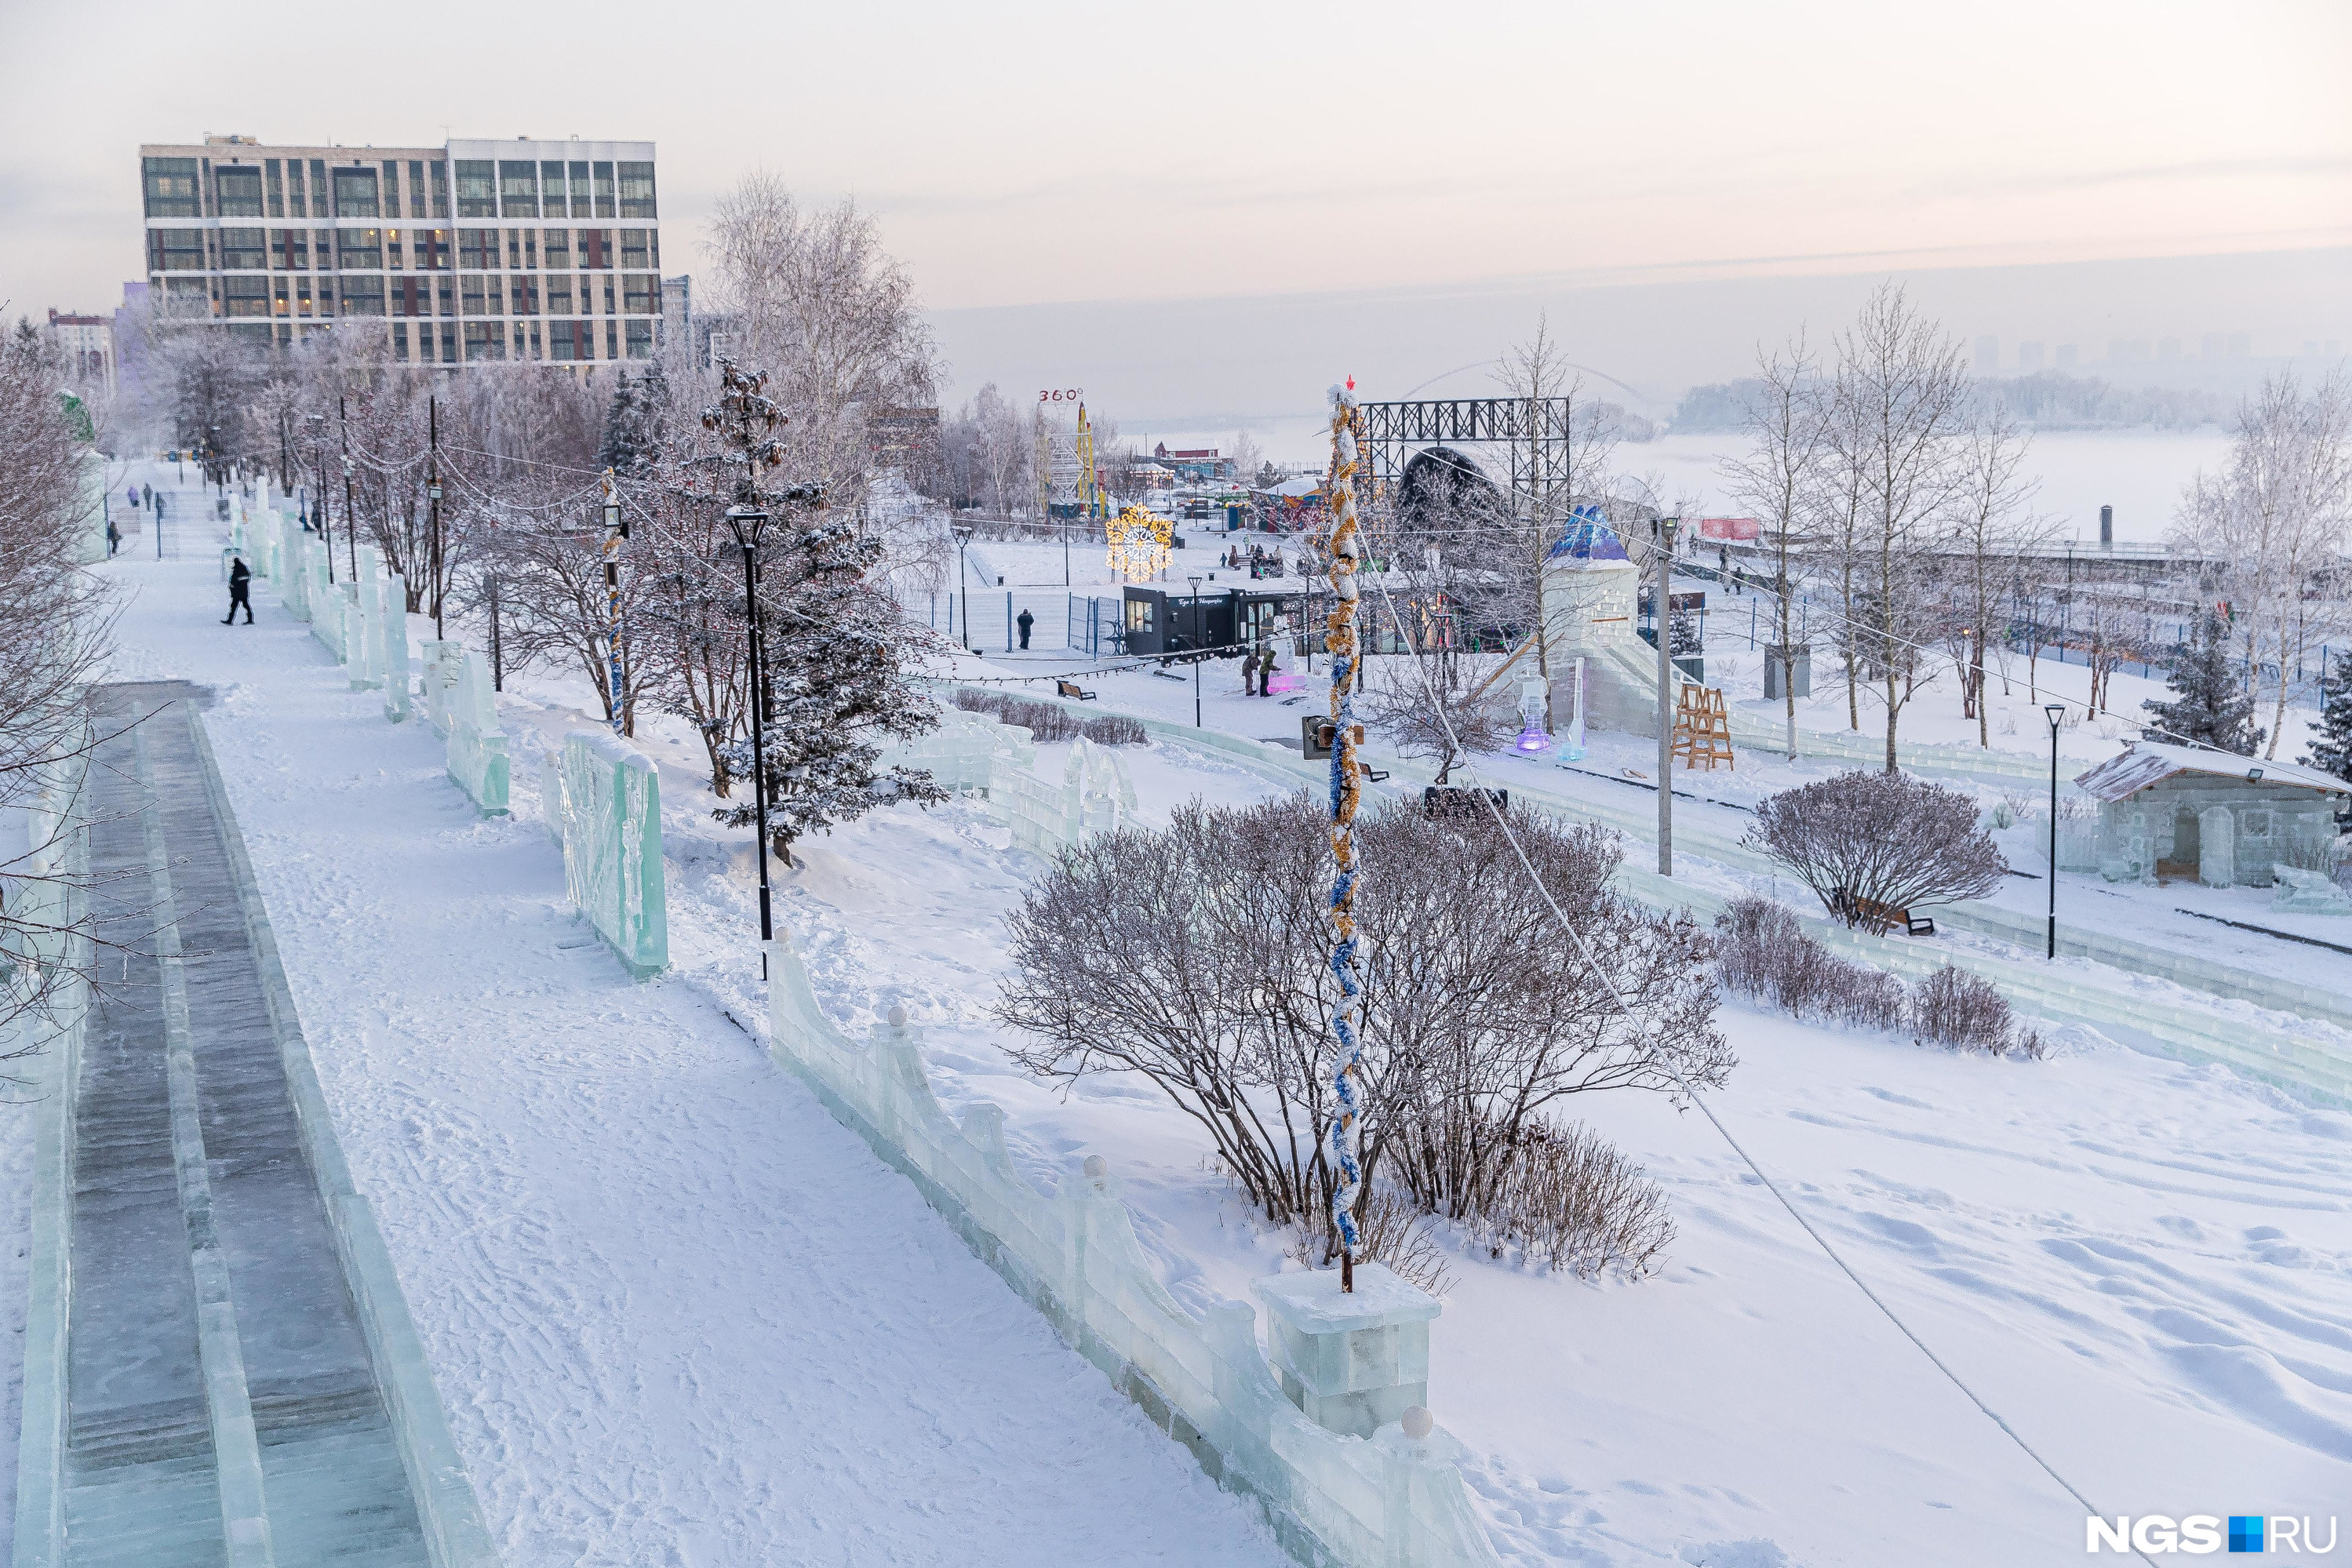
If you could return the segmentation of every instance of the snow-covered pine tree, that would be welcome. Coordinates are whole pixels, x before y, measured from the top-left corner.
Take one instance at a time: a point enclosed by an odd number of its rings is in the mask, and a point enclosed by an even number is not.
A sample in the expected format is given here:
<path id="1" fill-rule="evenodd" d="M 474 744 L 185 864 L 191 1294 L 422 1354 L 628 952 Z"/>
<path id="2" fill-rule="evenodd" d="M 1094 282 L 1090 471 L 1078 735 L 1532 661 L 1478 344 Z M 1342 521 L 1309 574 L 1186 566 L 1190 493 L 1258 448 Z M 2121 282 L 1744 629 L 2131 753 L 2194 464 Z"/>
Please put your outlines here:
<path id="1" fill-rule="evenodd" d="M 2319 735 L 2310 751 L 2299 759 L 2302 764 L 2352 780 L 2352 653 L 2336 655 L 2319 727 Z"/>
<path id="2" fill-rule="evenodd" d="M 2160 740 L 2200 743 L 2238 755 L 2252 755 L 2266 733 L 2252 724 L 2252 698 L 2242 686 L 2229 661 L 2229 626 L 2218 611 L 2209 610 L 2199 619 L 2189 643 L 2176 659 L 2166 684 L 2178 696 L 2170 703 L 2146 701 L 2141 705 L 2150 714 Z"/>
<path id="3" fill-rule="evenodd" d="M 652 472 L 663 449 L 662 414 L 667 391 L 656 370 L 650 369 L 634 384 L 625 371 L 620 373 L 615 390 L 607 408 L 596 462 L 622 477 L 642 477 Z"/>
<path id="4" fill-rule="evenodd" d="M 928 805 L 946 797 L 927 770 L 880 767 L 879 737 L 906 737 L 929 730 L 938 722 L 936 706 L 902 667 L 905 629 L 889 600 L 866 580 L 884 550 L 879 539 L 861 538 L 848 524 L 820 512 L 806 514 L 800 531 L 764 570 L 760 610 L 766 692 L 764 766 L 772 841 L 787 865 L 793 840 L 855 819 L 877 806 L 906 801 Z M 752 743 L 745 737 L 729 748 L 727 765 L 737 776 L 749 776 Z M 719 820 L 740 827 L 755 821 L 754 805 L 746 801 L 719 810 Z"/>

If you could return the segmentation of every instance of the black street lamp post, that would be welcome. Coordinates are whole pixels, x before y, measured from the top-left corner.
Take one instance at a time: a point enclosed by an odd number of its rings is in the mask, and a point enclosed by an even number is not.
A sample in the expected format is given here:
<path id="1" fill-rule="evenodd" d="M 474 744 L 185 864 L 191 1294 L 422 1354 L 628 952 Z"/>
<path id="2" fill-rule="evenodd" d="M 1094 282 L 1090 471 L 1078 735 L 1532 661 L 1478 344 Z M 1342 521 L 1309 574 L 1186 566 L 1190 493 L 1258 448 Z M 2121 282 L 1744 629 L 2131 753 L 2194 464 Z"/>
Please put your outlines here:
<path id="1" fill-rule="evenodd" d="M 761 669 L 761 655 L 757 574 L 757 548 L 770 515 L 754 504 L 730 507 L 726 518 L 741 552 L 747 612 L 747 696 L 751 712 L 753 748 L 751 768 L 758 852 L 759 905 L 763 981 L 767 980 L 767 951 L 772 937 L 772 890 L 769 862 L 769 832 L 764 763 L 764 722 Z"/>
<path id="2" fill-rule="evenodd" d="M 976 652 L 971 645 L 973 641 L 969 622 L 969 578 L 966 551 L 973 528 L 971 523 L 956 523 L 950 527 L 957 542 L 959 557 L 959 584 L 963 623 L 961 643 L 968 652 Z"/>
<path id="3" fill-rule="evenodd" d="M 2052 747 L 2049 840 L 2050 845 L 2049 866 L 2050 882 L 2048 909 L 2046 957 L 2054 961 L 2056 938 L 2055 901 L 2059 868 L 2057 801 L 2060 730 L 2065 711 L 2064 704 L 2053 703 L 2044 706 L 2051 729 Z"/>
<path id="4" fill-rule="evenodd" d="M 1201 681 L 1201 663 L 1203 643 L 1200 591 L 1202 578 L 1195 575 L 1188 578 L 1192 592 L 1194 634 L 1192 659 L 1195 672 L 1195 693 L 1196 727 L 1202 727 Z"/>

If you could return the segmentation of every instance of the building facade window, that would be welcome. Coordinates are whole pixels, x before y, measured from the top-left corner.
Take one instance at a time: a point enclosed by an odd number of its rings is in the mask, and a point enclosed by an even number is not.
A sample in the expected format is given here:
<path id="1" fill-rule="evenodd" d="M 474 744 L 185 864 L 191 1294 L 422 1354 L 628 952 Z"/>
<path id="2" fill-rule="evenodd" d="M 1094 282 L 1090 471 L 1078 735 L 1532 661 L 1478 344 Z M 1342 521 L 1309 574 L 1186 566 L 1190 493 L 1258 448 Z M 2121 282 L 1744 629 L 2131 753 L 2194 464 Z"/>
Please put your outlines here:
<path id="1" fill-rule="evenodd" d="M 231 277 L 222 280 L 223 314 L 231 318 L 266 318 L 269 313 L 269 280 L 266 277 Z"/>
<path id="2" fill-rule="evenodd" d="M 561 161 L 543 161 L 540 167 L 542 199 L 542 216 L 559 219 L 566 214 L 566 186 L 565 163 Z"/>
<path id="3" fill-rule="evenodd" d="M 205 270 L 205 231 L 191 229 L 155 229 L 149 231 L 150 272 L 161 272 Z"/>
<path id="4" fill-rule="evenodd" d="M 614 168 L 612 162 L 599 161 L 593 164 L 595 194 L 594 215 L 599 218 L 613 218 L 618 216 Z"/>
<path id="5" fill-rule="evenodd" d="M 506 360 L 506 343 L 503 326 L 497 323 L 467 322 L 464 326 L 465 358 L 468 362 L 499 361 Z"/>
<path id="6" fill-rule="evenodd" d="M 268 266 L 268 256 L 265 245 L 265 230 L 258 228 L 224 228 L 219 233 L 221 266 L 225 270 L 265 270 Z"/>
<path id="7" fill-rule="evenodd" d="M 458 264 L 461 269 L 470 271 L 488 271 L 498 265 L 498 248 L 497 231 L 493 229 L 467 228 L 458 230 Z"/>
<path id="8" fill-rule="evenodd" d="M 620 234 L 620 265 L 625 268 L 640 268 L 657 266 L 658 262 L 649 260 L 648 231 L 642 229 L 621 229 Z"/>
<path id="9" fill-rule="evenodd" d="M 589 163 L 585 162 L 571 162 L 568 166 L 571 214 L 575 220 L 594 216 Z"/>
<path id="10" fill-rule="evenodd" d="M 443 162 L 434 162 L 429 165 L 432 196 L 432 215 L 436 218 L 446 220 L 451 217 L 450 199 L 447 167 Z"/>
<path id="11" fill-rule="evenodd" d="M 610 360 L 616 360 L 620 358 L 618 337 L 618 323 L 609 319 L 604 322 L 605 348 L 605 359 Z"/>
<path id="12" fill-rule="evenodd" d="M 614 230 L 604 228 L 593 228 L 581 231 L 581 266 L 591 270 L 610 269 L 614 264 Z"/>
<path id="13" fill-rule="evenodd" d="M 551 270 L 571 268 L 571 236 L 569 229 L 547 229 L 541 234 L 545 267 Z"/>
<path id="14" fill-rule="evenodd" d="M 625 277 L 624 313 L 632 316 L 658 314 L 659 307 L 659 280 L 657 276 L 650 274 L 631 274 Z"/>
<path id="15" fill-rule="evenodd" d="M 648 321 L 630 321 L 625 323 L 627 356 L 632 359 L 646 359 L 652 357 L 654 339 L 652 323 Z"/>
<path id="16" fill-rule="evenodd" d="M 216 211 L 222 217 L 259 217 L 265 214 L 262 172 L 258 166 L 216 166 L 215 172 Z"/>
<path id="17" fill-rule="evenodd" d="M 411 277 L 391 281 L 390 294 L 392 312 L 396 316 L 411 318 L 431 314 L 431 284 L 429 279 L 420 279 Z"/>
<path id="18" fill-rule="evenodd" d="M 378 193 L 377 173 L 372 167 L 336 169 L 332 175 L 334 214 L 338 217 L 374 217 L 382 215 Z"/>
<path id="19" fill-rule="evenodd" d="M 532 316 L 539 314 L 539 295 L 537 279 L 527 277 L 515 277 L 509 279 L 509 313 L 516 316 Z"/>
<path id="20" fill-rule="evenodd" d="M 457 218 L 493 218 L 497 216 L 497 193 L 493 162 L 488 160 L 475 161 L 459 160 L 455 162 Z"/>
<path id="21" fill-rule="evenodd" d="M 283 277 L 273 280 L 272 294 L 272 315 L 278 318 L 286 318 L 291 315 L 290 286 L 289 280 Z"/>
<path id="22" fill-rule="evenodd" d="M 385 160 L 382 165 L 383 176 L 381 189 L 383 217 L 399 218 L 404 215 L 400 176 L 401 165 L 398 160 Z"/>
<path id="23" fill-rule="evenodd" d="M 454 317 L 457 312 L 457 286 L 454 280 L 445 277 L 438 282 L 436 289 L 437 308 L 438 314 L 444 318 Z"/>
<path id="24" fill-rule="evenodd" d="M 305 189 L 302 161 L 299 159 L 288 159 L 285 165 L 287 187 L 288 213 L 289 217 L 300 218 L 309 216 Z"/>
<path id="25" fill-rule="evenodd" d="M 568 315 L 572 313 L 572 277 L 565 274 L 552 274 L 546 277 L 543 289 L 546 311 L 551 315 Z"/>
<path id="26" fill-rule="evenodd" d="M 146 217 L 194 217 L 200 215 L 197 184 L 197 161 L 191 158 L 147 158 L 142 160 L 142 180 Z"/>
<path id="27" fill-rule="evenodd" d="M 462 312 L 468 317 L 479 317 L 488 313 L 485 301 L 484 278 L 467 275 L 461 280 Z"/>
<path id="28" fill-rule="evenodd" d="M 620 216 L 624 219 L 653 219 L 657 217 L 655 185 L 654 166 L 650 162 L 621 162 L 616 166 L 619 185 Z"/>
<path id="29" fill-rule="evenodd" d="M 381 277 L 345 277 L 341 281 L 341 314 L 347 316 L 381 316 L 385 313 L 384 281 Z"/>
<path id="30" fill-rule="evenodd" d="M 558 361 L 572 361 L 584 357 L 579 350 L 579 344 L 575 333 L 575 323 L 569 320 L 558 320 L 548 323 L 549 359 Z"/>
<path id="31" fill-rule="evenodd" d="M 309 231 L 300 229 L 274 229 L 268 232 L 271 264 L 278 269 L 290 272 L 308 269 L 310 262 Z"/>
<path id="32" fill-rule="evenodd" d="M 404 270 L 404 251 L 402 230 L 387 230 L 385 234 L 386 266 L 391 270 Z"/>
<path id="33" fill-rule="evenodd" d="M 412 230 L 410 238 L 415 267 L 421 270 L 434 271 L 447 270 L 450 265 L 449 244 L 450 232 L 446 228 Z"/>
<path id="34" fill-rule="evenodd" d="M 337 232 L 338 268 L 344 270 L 362 269 L 378 270 L 383 267 L 382 231 L 372 229 L 341 229 Z"/>
<path id="35" fill-rule="evenodd" d="M 285 216 L 283 182 L 281 162 L 276 158 L 265 162 L 267 214 L 274 219 Z"/>
<path id="36" fill-rule="evenodd" d="M 408 329 L 405 323 L 394 322 L 392 330 L 392 340 L 395 358 L 405 361 L 410 358 L 410 345 Z"/>
<path id="37" fill-rule="evenodd" d="M 508 218 L 537 218 L 540 214 L 536 163 L 531 161 L 502 161 L 498 163 L 501 215 Z"/>

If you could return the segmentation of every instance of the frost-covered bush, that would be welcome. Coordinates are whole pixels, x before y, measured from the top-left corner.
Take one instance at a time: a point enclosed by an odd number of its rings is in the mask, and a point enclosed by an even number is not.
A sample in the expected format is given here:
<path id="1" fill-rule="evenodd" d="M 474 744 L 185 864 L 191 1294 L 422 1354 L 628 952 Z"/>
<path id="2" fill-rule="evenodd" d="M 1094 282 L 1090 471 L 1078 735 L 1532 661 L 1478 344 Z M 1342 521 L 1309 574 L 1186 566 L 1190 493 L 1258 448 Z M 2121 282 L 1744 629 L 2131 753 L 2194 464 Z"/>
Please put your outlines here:
<path id="1" fill-rule="evenodd" d="M 1824 905 L 1852 926 L 1872 918 L 1864 904 L 1897 909 L 1981 897 L 2000 885 L 2007 864 L 1979 821 L 1975 796 L 1905 774 L 1855 770 L 1769 797 L 1756 806 L 1756 823 L 1744 841 L 1778 860 L 1822 899 Z"/>
<path id="2" fill-rule="evenodd" d="M 2040 1061 L 2047 1048 L 2038 1032 L 2020 1023 L 2004 997 L 1984 977 L 1948 965 L 1919 982 L 1910 997 L 1910 1024 L 1918 1040 L 2000 1056 L 2011 1054 Z"/>
<path id="3" fill-rule="evenodd" d="M 1639 1166 L 1580 1121 L 1557 1125 L 1538 1118 L 1529 1123 L 1502 1161 L 1497 1181 L 1467 1228 L 1493 1258 L 1515 1251 L 1528 1263 L 1590 1279 L 1612 1270 L 1629 1276 L 1647 1274 L 1675 1233 L 1665 1196 Z"/>
<path id="4" fill-rule="evenodd" d="M 1868 1029 L 1898 1030 L 1909 1016 L 1902 982 L 1885 971 L 1841 958 L 1806 933 L 1793 912 L 1775 901 L 1744 894 L 1717 917 L 1717 975 L 1726 988 L 1763 999 L 1791 1014 Z"/>
<path id="5" fill-rule="evenodd" d="M 1364 809 L 1355 829 L 1362 872 L 1355 888 L 1365 1061 L 1363 1162 L 1368 1176 L 1393 1180 L 1422 1209 L 1465 1220 L 1476 1213 L 1525 1127 L 1571 1094 L 1624 1086 L 1679 1094 L 1723 1083 L 1733 1058 L 1716 1023 L 1709 936 L 1686 915 L 1659 915 L 1609 887 L 1622 852 L 1614 834 L 1532 818 L 1516 824 L 1517 848 L 1486 819 L 1431 821 L 1412 803 L 1386 801 Z M 1238 1187 L 1276 1225 L 1322 1213 L 1333 1186 L 1322 1135 L 1331 1119 L 1330 856 L 1327 812 L 1304 795 L 1247 806 L 1180 806 L 1164 831 L 1128 827 L 1072 846 L 1007 918 L 1012 960 L 995 1015 L 1024 1036 L 1013 1059 L 1039 1075 L 1066 1080 L 1099 1071 L 1139 1073 L 1199 1125 Z M 1522 852 L 1610 976 L 1583 963 L 1528 882 Z"/>
<path id="6" fill-rule="evenodd" d="M 2021 1023 L 2000 991 L 1981 977 L 1948 965 L 1908 989 L 1892 974 L 1839 957 L 1805 932 L 1793 912 L 1773 901 L 1752 894 L 1738 897 L 1717 919 L 1717 970 L 1725 988 L 1765 1000 L 1795 1016 L 1890 1031 L 1909 1029 L 1916 1040 L 2039 1061 L 2047 1052 L 2040 1033 Z"/>
<path id="7" fill-rule="evenodd" d="M 1377 1179 L 1365 1186 L 1357 1207 L 1360 1259 L 1380 1262 L 1433 1295 L 1442 1295 L 1448 1281 L 1445 1249 L 1436 1234 L 1431 1218 L 1410 1195 L 1387 1180 Z M 1310 1268 L 1329 1267 L 1337 1256 L 1336 1238 L 1326 1210 L 1296 1218 L 1286 1255 Z"/>
<path id="8" fill-rule="evenodd" d="M 965 711 L 990 715 L 1002 722 L 1029 729 L 1035 742 L 1049 744 L 1082 736 L 1097 745 L 1146 745 L 1148 736 L 1136 719 L 1118 715 L 1082 716 L 1061 705 L 1025 699 L 1004 693 L 961 690 L 955 695 L 956 706 Z"/>

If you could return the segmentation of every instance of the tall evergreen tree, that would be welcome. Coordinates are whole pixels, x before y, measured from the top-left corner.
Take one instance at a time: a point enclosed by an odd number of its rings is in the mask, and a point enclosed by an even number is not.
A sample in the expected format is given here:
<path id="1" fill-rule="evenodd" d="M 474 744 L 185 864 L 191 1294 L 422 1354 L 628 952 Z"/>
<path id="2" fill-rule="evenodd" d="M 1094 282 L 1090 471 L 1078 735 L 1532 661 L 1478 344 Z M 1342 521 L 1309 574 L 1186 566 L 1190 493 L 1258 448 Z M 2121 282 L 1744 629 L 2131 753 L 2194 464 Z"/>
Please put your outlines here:
<path id="1" fill-rule="evenodd" d="M 2198 622 L 2190 642 L 2175 661 L 2166 684 L 2177 695 L 2173 702 L 2144 701 L 2162 740 L 2200 743 L 2238 755 L 2251 755 L 2262 743 L 2266 731 L 2252 724 L 2252 696 L 2242 687 L 2231 664 L 2228 648 L 2228 624 L 2218 611 L 2209 610 Z"/>
<path id="2" fill-rule="evenodd" d="M 2309 752 L 2300 758 L 2301 764 L 2352 780 L 2352 652 L 2336 656 L 2319 727 L 2321 733 Z"/>
<path id="3" fill-rule="evenodd" d="M 908 800 L 925 805 L 945 800 L 945 792 L 924 769 L 880 768 L 878 737 L 911 737 L 937 724 L 937 707 L 901 666 L 906 637 L 893 604 L 865 580 L 885 548 L 826 514 L 816 512 L 772 559 L 773 587 L 764 582 L 761 601 L 766 694 L 764 767 L 772 841 L 788 865 L 795 839 L 855 819 L 876 806 Z M 747 737 L 728 748 L 727 766 L 738 777 L 748 777 L 753 747 Z M 719 820 L 738 827 L 755 821 L 754 804 L 745 801 L 719 810 Z"/>
<path id="4" fill-rule="evenodd" d="M 650 370 L 635 384 L 623 371 L 606 412 L 596 462 L 622 477 L 642 477 L 651 472 L 662 450 L 661 417 L 666 389 L 656 371 Z"/>

